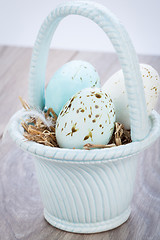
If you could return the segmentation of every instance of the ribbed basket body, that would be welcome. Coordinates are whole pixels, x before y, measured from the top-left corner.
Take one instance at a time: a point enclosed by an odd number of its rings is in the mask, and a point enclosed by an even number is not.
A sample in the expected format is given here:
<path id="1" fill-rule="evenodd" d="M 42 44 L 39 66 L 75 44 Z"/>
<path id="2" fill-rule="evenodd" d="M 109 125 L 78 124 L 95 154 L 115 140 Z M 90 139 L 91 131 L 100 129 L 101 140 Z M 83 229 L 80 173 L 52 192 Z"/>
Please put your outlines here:
<path id="1" fill-rule="evenodd" d="M 133 193 L 134 183 L 136 171 L 136 157 L 132 156 L 118 161 L 107 161 L 106 163 L 88 164 L 71 164 L 48 161 L 38 158 L 35 159 L 35 161 L 40 189 L 41 194 L 44 206 L 44 215 L 47 221 L 52 225 L 67 231 L 82 233 L 98 232 L 108 230 L 117 227 L 128 219 L 130 212 L 130 205 Z"/>

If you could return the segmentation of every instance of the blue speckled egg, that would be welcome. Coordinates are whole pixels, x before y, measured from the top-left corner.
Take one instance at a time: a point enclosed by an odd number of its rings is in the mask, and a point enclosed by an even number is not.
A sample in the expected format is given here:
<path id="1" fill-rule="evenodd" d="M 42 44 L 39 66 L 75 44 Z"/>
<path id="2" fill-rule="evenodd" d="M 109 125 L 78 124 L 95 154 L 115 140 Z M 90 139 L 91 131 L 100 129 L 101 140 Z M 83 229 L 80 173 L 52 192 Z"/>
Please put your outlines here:
<path id="1" fill-rule="evenodd" d="M 73 96 L 65 105 L 59 115 L 57 119 L 56 126 L 56 137 L 58 144 L 61 148 L 72 148 L 81 149 L 84 145 L 88 143 L 93 144 L 107 144 L 110 140 L 113 133 L 115 120 L 115 115 L 114 106 L 111 99 L 108 94 L 104 92 L 98 88 L 87 88 L 80 91 Z"/>
<path id="2" fill-rule="evenodd" d="M 85 88 L 92 87 L 100 87 L 100 79 L 98 74 L 94 67 L 89 63 L 84 61 L 79 60 L 75 60 L 69 62 L 65 64 L 55 72 L 46 89 L 46 95 L 45 108 L 47 108 L 52 107 L 55 112 L 58 115 L 63 107 L 70 98 L 75 94 L 81 90 Z"/>

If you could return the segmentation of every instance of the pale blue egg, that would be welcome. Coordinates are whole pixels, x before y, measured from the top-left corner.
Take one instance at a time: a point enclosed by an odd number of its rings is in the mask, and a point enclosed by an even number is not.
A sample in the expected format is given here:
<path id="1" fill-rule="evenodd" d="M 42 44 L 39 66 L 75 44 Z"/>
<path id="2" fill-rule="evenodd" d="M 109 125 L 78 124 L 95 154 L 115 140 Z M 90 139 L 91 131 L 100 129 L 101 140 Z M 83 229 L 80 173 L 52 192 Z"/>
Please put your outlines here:
<path id="1" fill-rule="evenodd" d="M 92 87 L 100 87 L 100 79 L 98 74 L 94 67 L 89 63 L 84 61 L 79 60 L 75 60 L 69 62 L 65 64 L 55 72 L 46 89 L 46 95 L 45 108 L 47 109 L 51 107 L 55 112 L 58 115 L 63 107 L 70 98 L 75 94 L 81 90 L 85 88 Z"/>

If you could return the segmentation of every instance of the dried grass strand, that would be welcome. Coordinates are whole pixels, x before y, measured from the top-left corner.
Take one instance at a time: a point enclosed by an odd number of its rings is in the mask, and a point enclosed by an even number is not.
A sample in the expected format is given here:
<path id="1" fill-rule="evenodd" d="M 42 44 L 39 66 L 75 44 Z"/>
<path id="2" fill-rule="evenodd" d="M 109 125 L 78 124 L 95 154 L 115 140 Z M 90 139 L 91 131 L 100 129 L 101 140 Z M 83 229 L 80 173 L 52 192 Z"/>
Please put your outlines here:
<path id="1" fill-rule="evenodd" d="M 95 148 L 111 148 L 116 146 L 113 142 L 113 144 L 104 145 L 98 144 L 91 144 L 87 143 L 89 144 L 85 144 L 83 148 L 86 150 L 89 150 Z"/>

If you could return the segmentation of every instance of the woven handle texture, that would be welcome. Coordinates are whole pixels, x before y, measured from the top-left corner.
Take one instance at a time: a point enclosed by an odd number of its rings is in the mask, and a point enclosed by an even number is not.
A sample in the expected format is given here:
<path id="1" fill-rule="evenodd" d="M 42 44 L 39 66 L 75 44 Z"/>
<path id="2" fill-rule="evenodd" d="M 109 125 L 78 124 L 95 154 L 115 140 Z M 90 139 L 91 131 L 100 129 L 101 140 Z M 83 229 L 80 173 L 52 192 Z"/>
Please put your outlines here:
<path id="1" fill-rule="evenodd" d="M 45 105 L 45 78 L 46 66 L 50 44 L 53 35 L 58 25 L 63 18 L 71 14 L 84 16 L 92 20 L 99 25 L 102 30 L 107 34 L 115 49 L 117 53 L 124 75 L 129 105 L 130 118 L 131 126 L 131 131 L 132 141 L 139 141 L 143 139 L 149 134 L 150 124 L 146 109 L 146 105 L 142 80 L 140 72 L 138 60 L 134 48 L 128 35 L 126 31 L 122 25 L 116 17 L 107 9 L 101 5 L 90 1 L 71 1 L 58 6 L 55 10 L 50 13 L 43 23 L 38 34 L 33 51 L 30 70 L 29 83 L 29 103 L 33 106 L 38 108 L 43 109 Z"/>

